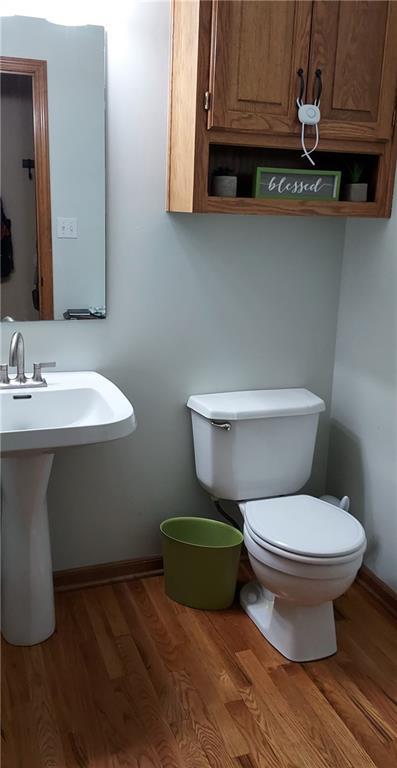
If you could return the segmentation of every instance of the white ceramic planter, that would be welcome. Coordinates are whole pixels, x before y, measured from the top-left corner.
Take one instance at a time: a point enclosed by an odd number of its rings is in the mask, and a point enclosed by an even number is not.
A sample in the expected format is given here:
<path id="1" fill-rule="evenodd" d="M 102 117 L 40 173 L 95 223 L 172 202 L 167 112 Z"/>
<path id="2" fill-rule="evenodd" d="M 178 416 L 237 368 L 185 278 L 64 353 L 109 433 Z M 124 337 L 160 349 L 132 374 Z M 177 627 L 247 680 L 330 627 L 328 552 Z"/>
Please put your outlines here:
<path id="1" fill-rule="evenodd" d="M 214 175 L 212 181 L 212 193 L 214 196 L 227 197 L 236 197 L 237 189 L 237 176 L 229 175 Z"/>
<path id="2" fill-rule="evenodd" d="M 346 201 L 357 202 L 366 202 L 368 194 L 368 183 L 353 183 L 351 184 L 346 184 L 343 188 L 343 196 Z"/>

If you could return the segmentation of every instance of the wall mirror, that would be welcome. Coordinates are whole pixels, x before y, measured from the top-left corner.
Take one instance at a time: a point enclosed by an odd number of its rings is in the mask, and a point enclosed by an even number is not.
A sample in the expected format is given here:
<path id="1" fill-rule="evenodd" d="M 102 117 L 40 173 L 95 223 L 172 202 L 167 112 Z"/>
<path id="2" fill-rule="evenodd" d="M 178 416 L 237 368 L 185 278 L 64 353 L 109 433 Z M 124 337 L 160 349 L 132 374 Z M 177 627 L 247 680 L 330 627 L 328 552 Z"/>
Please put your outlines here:
<path id="1" fill-rule="evenodd" d="M 1 318 L 19 321 L 74 319 L 102 319 L 106 314 L 105 291 L 105 32 L 100 26 L 62 26 L 43 19 L 5 15 L 0 21 L 1 173 Z"/>

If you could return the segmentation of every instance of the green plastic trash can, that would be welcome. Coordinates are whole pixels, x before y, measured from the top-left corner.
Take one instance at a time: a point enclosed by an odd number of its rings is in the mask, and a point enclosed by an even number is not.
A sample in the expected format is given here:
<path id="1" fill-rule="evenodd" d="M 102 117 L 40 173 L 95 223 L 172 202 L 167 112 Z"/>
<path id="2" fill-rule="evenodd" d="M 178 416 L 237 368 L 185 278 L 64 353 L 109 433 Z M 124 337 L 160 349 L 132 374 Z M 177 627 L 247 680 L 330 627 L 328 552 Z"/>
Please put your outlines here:
<path id="1" fill-rule="evenodd" d="M 167 519 L 159 526 L 163 536 L 163 544 L 165 587 L 166 594 L 175 601 L 194 608 L 213 610 L 225 609 L 231 605 L 234 598 L 241 547 L 243 537 L 240 531 L 224 523 L 204 518 L 188 517 L 180 517 Z"/>

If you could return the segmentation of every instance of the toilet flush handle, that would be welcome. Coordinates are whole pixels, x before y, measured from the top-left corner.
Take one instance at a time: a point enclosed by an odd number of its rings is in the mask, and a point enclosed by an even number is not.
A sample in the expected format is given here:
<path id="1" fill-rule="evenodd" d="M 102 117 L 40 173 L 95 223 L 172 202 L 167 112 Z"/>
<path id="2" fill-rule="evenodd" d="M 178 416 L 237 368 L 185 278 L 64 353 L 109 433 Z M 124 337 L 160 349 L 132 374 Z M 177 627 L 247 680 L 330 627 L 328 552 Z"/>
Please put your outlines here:
<path id="1" fill-rule="evenodd" d="M 214 422 L 216 421 L 211 421 L 211 425 L 218 428 L 222 429 L 226 431 L 230 431 L 232 427 L 231 428 L 231 424 L 227 422 L 222 423 Z"/>

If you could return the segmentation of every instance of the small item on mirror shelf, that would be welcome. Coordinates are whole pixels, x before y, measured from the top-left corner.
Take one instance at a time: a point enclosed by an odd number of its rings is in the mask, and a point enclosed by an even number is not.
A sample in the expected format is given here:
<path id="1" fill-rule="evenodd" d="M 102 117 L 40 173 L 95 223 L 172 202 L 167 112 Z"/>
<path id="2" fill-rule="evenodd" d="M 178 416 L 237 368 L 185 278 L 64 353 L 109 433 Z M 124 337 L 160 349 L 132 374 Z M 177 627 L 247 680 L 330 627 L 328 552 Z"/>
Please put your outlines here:
<path id="1" fill-rule="evenodd" d="M 214 172 L 212 176 L 212 195 L 220 197 L 236 197 L 237 191 L 237 177 L 232 170 L 226 167 L 219 167 Z"/>
<path id="2" fill-rule="evenodd" d="M 105 307 L 91 307 L 89 308 L 67 309 L 63 314 L 64 319 L 69 320 L 84 320 L 101 319 L 105 319 L 106 315 L 106 311 Z"/>
<path id="3" fill-rule="evenodd" d="M 368 196 L 368 184 L 361 181 L 364 170 L 363 164 L 355 161 L 352 165 L 348 166 L 348 172 L 349 182 L 343 186 L 343 199 L 352 202 L 367 202 Z"/>
<path id="4" fill-rule="evenodd" d="M 90 306 L 89 309 L 90 313 L 97 318 L 105 318 L 106 316 L 106 308 L 103 306 L 97 306 L 99 307 L 94 306 Z"/>

